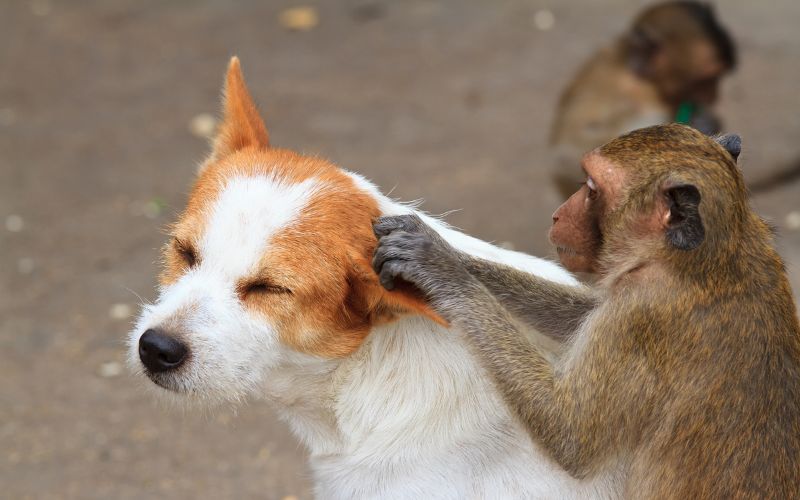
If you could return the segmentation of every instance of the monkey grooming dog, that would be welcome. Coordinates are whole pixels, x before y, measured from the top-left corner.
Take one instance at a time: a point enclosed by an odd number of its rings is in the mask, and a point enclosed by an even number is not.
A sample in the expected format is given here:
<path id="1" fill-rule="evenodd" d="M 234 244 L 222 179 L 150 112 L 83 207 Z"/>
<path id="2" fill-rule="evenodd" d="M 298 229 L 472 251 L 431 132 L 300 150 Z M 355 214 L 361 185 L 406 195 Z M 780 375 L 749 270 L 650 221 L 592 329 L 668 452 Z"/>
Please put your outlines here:
<path id="1" fill-rule="evenodd" d="M 389 290 L 403 280 L 423 291 L 436 311 L 465 333 L 509 405 L 534 438 L 573 476 L 586 479 L 614 467 L 621 471 L 624 497 L 659 499 L 800 498 L 800 326 L 782 261 L 773 247 L 770 227 L 749 208 L 742 176 L 735 163 L 740 148 L 738 136 L 725 136 L 717 142 L 683 125 L 662 125 L 631 132 L 584 156 L 586 184 L 554 213 L 551 234 L 563 264 L 572 271 L 592 271 L 601 275 L 598 289 L 552 283 L 458 252 L 413 216 L 382 218 L 374 227 L 381 239 L 372 264 Z M 527 323 L 550 335 L 572 341 L 564 357 L 553 364 L 517 331 L 516 321 Z"/>
<path id="2" fill-rule="evenodd" d="M 267 397 L 309 450 L 316 495 L 321 499 L 404 498 L 466 499 L 515 498 L 609 498 L 611 478 L 575 480 L 535 444 L 510 412 L 485 371 L 470 354 L 463 338 L 449 334 L 444 322 L 418 297 L 402 291 L 384 291 L 370 265 L 376 241 L 371 223 L 379 216 L 416 212 L 384 196 L 369 182 L 324 160 L 269 146 L 268 133 L 244 84 L 238 60 L 233 59 L 227 75 L 223 121 L 210 158 L 196 180 L 185 210 L 171 229 L 171 240 L 165 247 L 158 302 L 145 308 L 130 336 L 129 361 L 134 370 L 148 377 L 157 391 L 178 401 L 236 402 L 251 397 Z M 425 218 L 451 245 L 466 253 L 567 284 L 577 283 L 566 271 L 553 263 L 495 247 L 453 230 L 432 218 Z M 540 338 L 538 343 L 558 349 L 557 343 Z"/>
<path id="3" fill-rule="evenodd" d="M 556 111 L 550 139 L 553 152 L 553 179 L 565 200 L 583 178 L 578 166 L 582 154 L 634 129 L 672 122 L 686 123 L 707 134 L 719 133 L 719 121 L 710 108 L 716 102 L 720 79 L 736 66 L 736 50 L 733 42 L 709 5 L 692 1 L 672 1 L 648 7 L 636 18 L 630 29 L 611 46 L 601 50 L 588 61 L 562 95 Z"/>

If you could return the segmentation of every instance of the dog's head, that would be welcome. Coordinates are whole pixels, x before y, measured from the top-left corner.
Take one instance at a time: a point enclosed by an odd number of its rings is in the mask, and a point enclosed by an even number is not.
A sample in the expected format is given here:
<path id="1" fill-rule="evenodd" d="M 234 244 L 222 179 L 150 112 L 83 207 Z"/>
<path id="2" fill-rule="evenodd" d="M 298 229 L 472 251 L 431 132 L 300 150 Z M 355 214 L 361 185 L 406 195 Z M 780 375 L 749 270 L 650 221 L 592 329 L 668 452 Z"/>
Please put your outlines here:
<path id="1" fill-rule="evenodd" d="M 213 153 L 199 173 L 185 210 L 171 229 L 171 240 L 164 246 L 159 301 L 145 308 L 130 337 L 129 362 L 162 388 L 211 400 L 237 400 L 258 389 L 270 369 L 278 367 L 286 353 L 297 352 L 321 358 L 343 358 L 358 348 L 372 327 L 412 311 L 442 322 L 413 292 L 386 292 L 369 265 L 376 242 L 370 225 L 379 214 L 378 201 L 350 175 L 324 160 L 270 147 L 267 132 L 244 83 L 238 60 L 231 60 L 225 85 L 224 118 L 213 146 Z"/>

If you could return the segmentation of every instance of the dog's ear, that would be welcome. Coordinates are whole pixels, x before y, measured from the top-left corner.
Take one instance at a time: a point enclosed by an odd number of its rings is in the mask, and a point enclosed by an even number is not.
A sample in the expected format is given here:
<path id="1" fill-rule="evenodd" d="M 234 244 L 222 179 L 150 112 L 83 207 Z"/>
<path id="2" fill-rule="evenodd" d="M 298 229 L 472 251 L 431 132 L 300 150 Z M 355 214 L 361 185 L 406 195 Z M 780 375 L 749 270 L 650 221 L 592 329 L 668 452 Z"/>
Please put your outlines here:
<path id="1" fill-rule="evenodd" d="M 229 64 L 223 94 L 223 120 L 214 139 L 211 160 L 218 160 L 247 147 L 254 147 L 265 148 L 269 147 L 269 136 L 265 125 L 259 114 L 245 83 L 238 57 L 233 57 Z"/>
<path id="2" fill-rule="evenodd" d="M 430 305 L 426 303 L 425 299 L 419 291 L 408 285 L 398 284 L 394 290 L 390 291 L 386 290 L 381 286 L 381 293 L 380 300 L 376 309 L 376 317 L 380 318 L 382 314 L 386 320 L 392 320 L 401 315 L 412 314 L 423 316 L 443 326 L 448 327 L 449 323 L 436 313 Z"/>
<path id="3" fill-rule="evenodd" d="M 431 306 L 427 304 L 421 293 L 411 286 L 403 283 L 398 283 L 396 288 L 391 291 L 386 290 L 380 283 L 368 260 L 364 258 L 352 259 L 353 272 L 349 280 L 349 296 L 346 302 L 350 309 L 349 314 L 363 319 L 371 326 L 387 323 L 397 319 L 400 315 L 413 314 L 423 316 L 443 326 L 448 327 L 449 323 L 436 313 Z"/>

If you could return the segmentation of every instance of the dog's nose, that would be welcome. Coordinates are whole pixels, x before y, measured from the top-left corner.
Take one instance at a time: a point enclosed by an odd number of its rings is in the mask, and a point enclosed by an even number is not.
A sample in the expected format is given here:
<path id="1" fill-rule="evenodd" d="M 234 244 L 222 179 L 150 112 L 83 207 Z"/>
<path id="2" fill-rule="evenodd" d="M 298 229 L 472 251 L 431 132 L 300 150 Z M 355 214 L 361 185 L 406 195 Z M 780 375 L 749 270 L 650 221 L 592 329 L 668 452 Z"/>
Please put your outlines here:
<path id="1" fill-rule="evenodd" d="M 140 359 L 147 369 L 153 372 L 161 372 L 174 369 L 181 365 L 185 359 L 188 352 L 187 346 L 183 343 L 157 329 L 149 329 L 140 337 L 139 346 L 139 353 Z"/>

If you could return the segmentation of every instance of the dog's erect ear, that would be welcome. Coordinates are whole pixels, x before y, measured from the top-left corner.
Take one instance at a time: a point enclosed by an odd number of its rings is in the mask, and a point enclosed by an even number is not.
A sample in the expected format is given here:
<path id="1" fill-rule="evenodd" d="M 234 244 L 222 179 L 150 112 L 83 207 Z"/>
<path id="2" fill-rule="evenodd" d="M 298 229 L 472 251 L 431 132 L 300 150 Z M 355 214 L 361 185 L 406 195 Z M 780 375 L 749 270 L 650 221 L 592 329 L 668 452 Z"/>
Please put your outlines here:
<path id="1" fill-rule="evenodd" d="M 269 137 L 264 123 L 260 116 L 251 96 L 246 86 L 238 57 L 233 57 L 229 64 L 224 88 L 223 103 L 223 119 L 213 143 L 212 160 L 218 160 L 237 151 L 247 147 L 267 148 L 269 144 Z"/>
<path id="2" fill-rule="evenodd" d="M 354 258 L 353 263 L 353 273 L 349 280 L 350 290 L 350 295 L 346 301 L 350 309 L 349 313 L 356 317 L 360 317 L 371 326 L 390 322 L 402 315 L 413 314 L 424 316 L 443 326 L 449 326 L 448 322 L 439 316 L 426 302 L 421 293 L 409 285 L 398 283 L 398 287 L 391 291 L 386 290 L 380 283 L 368 260 L 364 258 Z"/>

